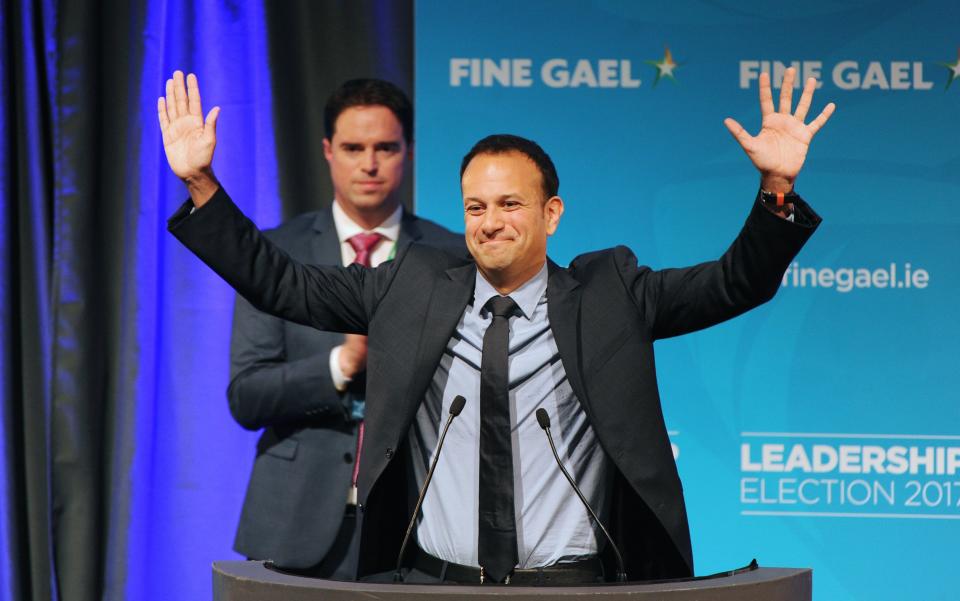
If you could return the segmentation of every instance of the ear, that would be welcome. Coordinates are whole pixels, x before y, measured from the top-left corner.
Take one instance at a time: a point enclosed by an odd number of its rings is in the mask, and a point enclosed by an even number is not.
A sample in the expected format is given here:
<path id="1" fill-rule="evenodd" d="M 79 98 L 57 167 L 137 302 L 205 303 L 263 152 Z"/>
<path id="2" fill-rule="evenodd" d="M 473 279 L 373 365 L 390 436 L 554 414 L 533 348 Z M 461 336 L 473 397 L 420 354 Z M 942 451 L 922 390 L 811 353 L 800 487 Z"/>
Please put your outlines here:
<path id="1" fill-rule="evenodd" d="M 412 164 L 414 157 L 414 146 L 413 141 L 407 145 L 406 158 L 406 162 Z"/>
<path id="2" fill-rule="evenodd" d="M 548 235 L 552 235 L 556 230 L 559 224 L 560 219 L 564 211 L 564 204 L 562 200 L 559 196 L 553 196 L 546 201 L 543 209 L 546 222 L 546 230 Z"/>
<path id="3" fill-rule="evenodd" d="M 323 140 L 323 149 L 324 155 L 327 161 L 332 161 L 333 157 L 333 148 L 330 139 L 325 137 Z"/>

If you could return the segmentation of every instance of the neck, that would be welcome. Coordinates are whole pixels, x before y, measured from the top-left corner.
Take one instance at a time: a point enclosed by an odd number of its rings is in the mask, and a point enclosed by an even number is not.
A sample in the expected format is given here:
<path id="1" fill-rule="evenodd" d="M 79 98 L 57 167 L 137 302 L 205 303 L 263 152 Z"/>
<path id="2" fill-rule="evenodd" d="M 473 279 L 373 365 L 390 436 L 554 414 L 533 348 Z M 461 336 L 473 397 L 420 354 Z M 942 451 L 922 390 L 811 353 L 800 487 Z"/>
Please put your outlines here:
<path id="1" fill-rule="evenodd" d="M 399 205 L 399 201 L 392 199 L 385 200 L 380 206 L 365 208 L 360 208 L 335 198 L 335 201 L 347 216 L 358 225 L 366 230 L 372 230 L 381 225 L 396 210 Z"/>
<path id="2" fill-rule="evenodd" d="M 478 269 L 483 276 L 497 291 L 501 295 L 508 295 L 522 286 L 535 276 L 543 266 L 546 260 L 545 258 L 535 265 L 516 272 L 510 272 L 500 271 L 492 272 L 484 269 L 478 265 Z"/>

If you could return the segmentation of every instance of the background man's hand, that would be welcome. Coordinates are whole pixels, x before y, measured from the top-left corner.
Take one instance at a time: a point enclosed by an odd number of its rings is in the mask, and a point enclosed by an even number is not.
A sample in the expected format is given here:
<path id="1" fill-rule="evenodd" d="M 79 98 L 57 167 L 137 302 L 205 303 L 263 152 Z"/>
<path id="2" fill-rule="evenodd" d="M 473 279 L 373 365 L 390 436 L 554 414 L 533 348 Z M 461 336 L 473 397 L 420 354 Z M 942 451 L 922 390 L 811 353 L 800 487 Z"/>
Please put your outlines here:
<path id="1" fill-rule="evenodd" d="M 340 369 L 344 377 L 350 379 L 354 378 L 357 374 L 365 370 L 367 357 L 367 340 L 366 336 L 353 334 L 346 334 L 344 343 L 341 347 L 339 358 Z"/>
<path id="2" fill-rule="evenodd" d="M 158 115 L 167 160 L 173 172 L 185 182 L 195 206 L 200 207 L 214 194 L 219 186 L 215 178 L 211 167 L 216 140 L 216 123 L 219 113 L 219 107 L 214 107 L 203 121 L 200 93 L 196 76 L 192 73 L 187 76 L 185 85 L 183 72 L 177 70 L 166 83 L 166 96 L 158 98 Z"/>
<path id="3" fill-rule="evenodd" d="M 804 162 L 812 138 L 835 111 L 835 103 L 829 103 L 817 117 L 808 124 L 803 124 L 811 104 L 816 81 L 813 77 L 807 80 L 795 112 L 791 113 L 793 87 L 796 71 L 792 66 L 785 71 L 781 89 L 779 110 L 774 110 L 769 73 L 761 73 L 759 79 L 759 95 L 762 118 L 761 131 L 753 137 L 734 119 L 728 118 L 723 122 L 761 174 L 761 187 L 766 191 L 775 193 L 792 191 L 794 182 Z"/>

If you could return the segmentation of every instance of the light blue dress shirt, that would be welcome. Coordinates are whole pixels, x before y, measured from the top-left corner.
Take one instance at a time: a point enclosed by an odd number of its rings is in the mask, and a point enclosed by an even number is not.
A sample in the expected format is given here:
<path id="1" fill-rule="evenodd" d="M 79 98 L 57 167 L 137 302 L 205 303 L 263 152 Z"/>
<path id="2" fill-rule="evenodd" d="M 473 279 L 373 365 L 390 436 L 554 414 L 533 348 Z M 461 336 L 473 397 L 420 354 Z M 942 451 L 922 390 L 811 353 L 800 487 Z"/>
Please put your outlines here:
<path id="1" fill-rule="evenodd" d="M 510 317 L 509 352 L 509 393 L 512 430 L 515 511 L 520 568 L 540 567 L 596 555 L 599 546 L 589 515 L 558 468 L 535 413 L 542 406 L 549 414 L 558 454 L 602 520 L 606 519 L 613 470 L 581 405 L 569 385 L 547 315 L 547 264 L 530 280 L 510 294 L 523 314 Z M 465 310 L 449 342 L 414 421 L 410 435 L 414 473 L 418 486 L 422 485 L 453 398 L 462 394 L 467 400 L 463 413 L 453 421 L 423 507 L 423 516 L 416 532 L 421 549 L 439 558 L 464 565 L 478 567 L 478 489 L 481 353 L 483 336 L 492 318 L 483 305 L 498 292 L 477 272 L 473 301 Z"/>

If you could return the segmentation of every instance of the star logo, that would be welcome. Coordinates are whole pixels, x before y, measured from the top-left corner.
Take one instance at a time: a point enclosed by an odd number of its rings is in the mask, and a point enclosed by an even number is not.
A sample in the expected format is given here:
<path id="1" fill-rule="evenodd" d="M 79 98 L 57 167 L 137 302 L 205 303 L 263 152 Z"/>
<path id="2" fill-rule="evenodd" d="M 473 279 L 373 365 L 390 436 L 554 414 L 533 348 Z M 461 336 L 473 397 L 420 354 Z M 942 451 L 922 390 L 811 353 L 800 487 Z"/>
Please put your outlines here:
<path id="1" fill-rule="evenodd" d="M 958 59 L 952 63 L 937 63 L 949 70 L 949 73 L 945 88 L 945 90 L 948 90 L 955 79 L 960 79 L 960 48 L 958 48 Z"/>
<path id="2" fill-rule="evenodd" d="M 656 68 L 656 74 L 653 84 L 654 88 L 661 78 L 668 78 L 675 83 L 678 83 L 674 75 L 674 70 L 680 66 L 675 62 L 669 47 L 665 47 L 665 52 L 663 58 L 659 60 L 647 60 L 646 63 L 651 65 Z"/>

